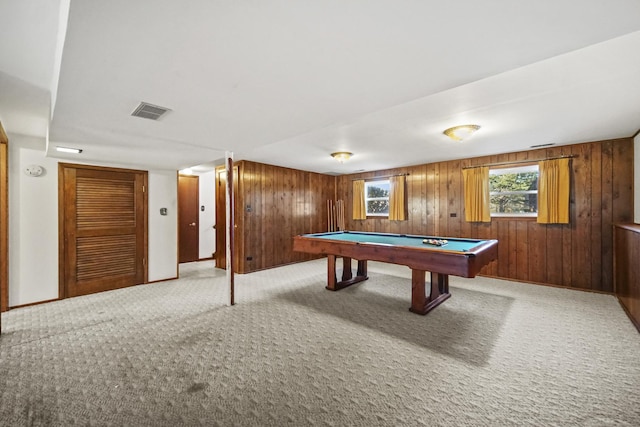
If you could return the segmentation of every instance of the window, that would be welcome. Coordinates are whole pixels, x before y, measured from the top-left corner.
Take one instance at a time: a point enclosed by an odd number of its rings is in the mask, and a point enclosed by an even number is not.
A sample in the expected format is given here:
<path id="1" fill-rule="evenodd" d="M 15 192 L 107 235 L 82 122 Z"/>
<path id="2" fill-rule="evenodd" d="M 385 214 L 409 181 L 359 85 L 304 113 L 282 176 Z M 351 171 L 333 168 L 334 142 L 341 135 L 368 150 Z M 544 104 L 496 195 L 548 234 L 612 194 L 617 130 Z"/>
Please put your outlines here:
<path id="1" fill-rule="evenodd" d="M 490 169 L 489 174 L 490 204 L 491 217 L 508 216 L 515 216 L 536 217 L 538 208 L 538 164 L 535 165 Z"/>
<path id="2" fill-rule="evenodd" d="M 389 214 L 389 206 L 390 184 L 389 180 L 379 180 L 375 181 L 369 181 L 365 182 L 365 196 L 366 216 L 382 216 L 387 217 Z"/>

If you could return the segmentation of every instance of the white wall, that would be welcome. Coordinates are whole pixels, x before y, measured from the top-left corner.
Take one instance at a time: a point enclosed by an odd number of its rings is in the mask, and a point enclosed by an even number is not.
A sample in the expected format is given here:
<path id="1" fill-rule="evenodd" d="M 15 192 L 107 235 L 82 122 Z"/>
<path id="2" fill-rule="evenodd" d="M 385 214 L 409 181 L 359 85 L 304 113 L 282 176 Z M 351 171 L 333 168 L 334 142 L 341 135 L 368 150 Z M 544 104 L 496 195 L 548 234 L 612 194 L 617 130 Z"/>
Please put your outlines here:
<path id="1" fill-rule="evenodd" d="M 634 221 L 636 224 L 640 224 L 640 133 L 634 139 Z"/>
<path id="2" fill-rule="evenodd" d="M 177 211 L 177 171 L 149 171 L 148 180 L 149 187 L 148 216 L 149 233 L 148 240 L 148 254 L 149 258 L 148 269 L 148 281 L 154 281 L 163 280 L 169 278 L 174 278 L 178 276 L 178 264 L 177 245 L 178 240 Z M 160 215 L 160 208 L 167 208 L 167 216 Z"/>
<path id="3" fill-rule="evenodd" d="M 9 307 L 58 298 L 58 160 L 45 157 L 45 139 L 9 134 Z M 177 179 L 176 171 L 149 171 L 149 257 L 148 261 L 149 281 L 175 278 L 177 274 Z M 44 167 L 45 173 L 39 177 L 30 177 L 23 173 L 24 168 L 33 163 Z M 168 214 L 165 218 L 159 215 L 159 207 L 168 207 Z"/>
<path id="4" fill-rule="evenodd" d="M 215 224 L 215 172 L 213 171 L 199 175 L 199 199 L 200 207 L 204 206 L 205 210 L 200 210 L 199 223 L 199 258 L 210 258 L 215 251 L 215 231 L 213 227 Z"/>
<path id="5" fill-rule="evenodd" d="M 58 298 L 58 192 L 57 185 L 58 177 L 58 161 L 44 157 L 45 139 L 30 137 L 9 135 L 9 307 Z M 41 177 L 31 177 L 24 174 L 25 167 L 32 164 L 41 165 L 45 171 Z"/>

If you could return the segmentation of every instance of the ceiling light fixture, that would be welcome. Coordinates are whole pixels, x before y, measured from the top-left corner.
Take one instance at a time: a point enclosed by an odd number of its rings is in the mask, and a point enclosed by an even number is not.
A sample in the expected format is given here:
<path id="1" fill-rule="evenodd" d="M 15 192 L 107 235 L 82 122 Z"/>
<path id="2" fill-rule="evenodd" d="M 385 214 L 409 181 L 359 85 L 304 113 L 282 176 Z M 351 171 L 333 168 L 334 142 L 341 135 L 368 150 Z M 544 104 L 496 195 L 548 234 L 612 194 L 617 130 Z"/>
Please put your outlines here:
<path id="1" fill-rule="evenodd" d="M 468 124 L 470 125 L 462 125 L 449 128 L 443 131 L 443 134 L 447 135 L 450 138 L 455 141 L 461 141 L 469 137 L 478 130 L 481 129 L 479 125 Z"/>
<path id="2" fill-rule="evenodd" d="M 342 163 L 350 159 L 350 158 L 353 154 L 354 153 L 343 151 L 339 151 L 341 152 L 337 152 L 331 153 L 331 156 L 339 162 Z"/>
<path id="3" fill-rule="evenodd" d="M 60 152 L 69 153 L 78 154 L 82 153 L 83 150 L 82 149 L 63 147 L 57 146 L 56 149 L 56 151 Z"/>

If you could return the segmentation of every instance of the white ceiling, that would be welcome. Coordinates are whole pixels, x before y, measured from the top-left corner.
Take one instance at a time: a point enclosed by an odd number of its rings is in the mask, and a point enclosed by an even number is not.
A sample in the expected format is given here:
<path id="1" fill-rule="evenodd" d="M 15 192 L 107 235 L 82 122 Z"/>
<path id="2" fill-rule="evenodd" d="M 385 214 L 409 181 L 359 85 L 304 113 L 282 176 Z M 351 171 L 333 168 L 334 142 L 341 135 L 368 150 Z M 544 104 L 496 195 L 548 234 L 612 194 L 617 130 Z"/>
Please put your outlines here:
<path id="1" fill-rule="evenodd" d="M 348 173 L 523 150 L 542 143 L 565 144 L 631 136 L 640 128 L 640 2 L 636 0 L 550 0 L 540 1 L 490 0 L 348 0 L 177 1 L 173 0 L 1 0 L 0 5 L 0 119 L 8 133 L 49 136 L 48 156 L 144 168 L 176 169 L 219 161 L 228 150 L 237 158 L 318 172 Z M 468 123 L 480 124 L 482 129 L 468 141 L 454 143 L 441 134 L 446 127 Z M 130 116 L 140 100 L 172 109 L 158 122 Z M 55 144 L 83 148 L 81 157 L 61 156 L 53 151 Z M 343 149 L 355 155 L 342 165 L 328 155 Z"/>

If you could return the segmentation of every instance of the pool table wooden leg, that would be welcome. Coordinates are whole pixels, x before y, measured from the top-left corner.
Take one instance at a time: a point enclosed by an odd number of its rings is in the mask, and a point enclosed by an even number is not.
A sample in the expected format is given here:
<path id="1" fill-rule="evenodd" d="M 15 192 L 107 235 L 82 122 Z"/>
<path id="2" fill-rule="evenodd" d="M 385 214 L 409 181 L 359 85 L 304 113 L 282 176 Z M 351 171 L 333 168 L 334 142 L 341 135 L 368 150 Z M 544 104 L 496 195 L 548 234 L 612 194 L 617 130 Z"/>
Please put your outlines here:
<path id="1" fill-rule="evenodd" d="M 343 265 L 342 282 L 348 281 L 348 280 L 352 279 L 353 275 L 352 270 L 351 258 L 347 257 L 342 257 L 343 261 Z"/>
<path id="2" fill-rule="evenodd" d="M 357 272 L 357 276 L 363 277 L 367 277 L 367 261 L 365 260 L 358 260 Z"/>
<path id="3" fill-rule="evenodd" d="M 425 271 L 413 269 L 412 272 L 412 299 L 410 311 L 419 314 L 424 315 L 450 297 L 448 282 L 448 275 L 444 274 L 431 272 L 431 288 L 429 296 L 426 295 L 425 283 L 426 273 Z"/>
<path id="4" fill-rule="evenodd" d="M 368 279 L 367 274 L 367 260 L 358 260 L 358 266 L 355 278 L 353 275 L 351 263 L 351 258 L 347 257 L 343 257 L 343 270 L 340 283 L 337 281 L 336 266 L 336 255 L 327 255 L 328 263 L 327 261 L 328 283 L 326 288 L 330 290 L 335 291 L 342 289 L 351 285 Z"/>

